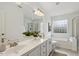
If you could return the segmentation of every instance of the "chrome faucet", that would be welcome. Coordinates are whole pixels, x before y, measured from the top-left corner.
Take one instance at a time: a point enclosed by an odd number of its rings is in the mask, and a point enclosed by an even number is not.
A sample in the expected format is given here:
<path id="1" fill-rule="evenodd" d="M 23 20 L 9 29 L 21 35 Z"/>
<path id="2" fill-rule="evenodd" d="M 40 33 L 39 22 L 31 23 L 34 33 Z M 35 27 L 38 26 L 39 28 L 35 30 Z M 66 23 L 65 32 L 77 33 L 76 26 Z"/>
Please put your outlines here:
<path id="1" fill-rule="evenodd" d="M 5 34 L 3 33 L 1 34 L 2 38 L 1 36 L 1 42 L 4 43 L 5 38 Z"/>

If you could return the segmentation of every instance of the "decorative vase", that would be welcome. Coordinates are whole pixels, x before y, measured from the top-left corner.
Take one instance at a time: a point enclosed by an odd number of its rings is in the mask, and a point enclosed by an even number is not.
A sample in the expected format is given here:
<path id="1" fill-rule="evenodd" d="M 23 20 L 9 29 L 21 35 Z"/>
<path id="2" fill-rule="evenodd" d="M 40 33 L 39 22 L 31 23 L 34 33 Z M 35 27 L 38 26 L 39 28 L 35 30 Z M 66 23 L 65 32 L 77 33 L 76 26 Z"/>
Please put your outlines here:
<path id="1" fill-rule="evenodd" d="M 6 49 L 6 45 L 3 43 L 1 43 L 0 46 L 0 52 L 4 52 Z"/>

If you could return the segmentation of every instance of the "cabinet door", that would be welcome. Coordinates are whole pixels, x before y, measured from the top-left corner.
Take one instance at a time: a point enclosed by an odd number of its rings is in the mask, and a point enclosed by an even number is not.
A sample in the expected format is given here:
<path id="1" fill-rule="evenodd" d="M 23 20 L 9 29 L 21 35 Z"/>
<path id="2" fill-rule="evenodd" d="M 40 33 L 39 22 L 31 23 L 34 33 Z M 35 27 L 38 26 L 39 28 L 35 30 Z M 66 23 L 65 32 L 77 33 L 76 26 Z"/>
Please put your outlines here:
<path id="1" fill-rule="evenodd" d="M 73 50 L 78 51 L 79 51 L 79 17 L 75 17 L 73 21 L 72 20 L 72 24 L 73 22 L 72 27 L 73 25 L 72 29 L 73 33 L 72 31 L 73 36 L 77 39 L 75 40 L 73 40 L 72 45 L 73 43 L 72 48 Z"/>
<path id="2" fill-rule="evenodd" d="M 40 56 L 40 46 L 36 48 L 32 51 L 32 52 L 27 55 L 31 56 Z"/>
<path id="3" fill-rule="evenodd" d="M 48 39 L 47 44 L 47 55 L 49 55 L 52 50 L 52 43 L 51 39 Z"/>
<path id="4" fill-rule="evenodd" d="M 46 56 L 47 54 L 47 50 L 46 52 L 47 48 L 47 41 L 42 44 L 41 45 L 41 56 Z"/>

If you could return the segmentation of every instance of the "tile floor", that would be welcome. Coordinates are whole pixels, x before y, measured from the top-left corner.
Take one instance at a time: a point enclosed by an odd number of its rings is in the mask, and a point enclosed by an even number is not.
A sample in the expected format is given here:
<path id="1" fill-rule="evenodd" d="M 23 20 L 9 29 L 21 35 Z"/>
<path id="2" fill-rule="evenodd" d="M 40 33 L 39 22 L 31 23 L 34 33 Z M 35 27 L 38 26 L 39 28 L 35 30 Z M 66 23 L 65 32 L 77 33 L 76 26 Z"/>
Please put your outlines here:
<path id="1" fill-rule="evenodd" d="M 56 47 L 54 51 L 56 52 L 50 55 L 57 56 L 79 56 L 79 53 L 76 52 L 69 49 L 62 48 Z"/>

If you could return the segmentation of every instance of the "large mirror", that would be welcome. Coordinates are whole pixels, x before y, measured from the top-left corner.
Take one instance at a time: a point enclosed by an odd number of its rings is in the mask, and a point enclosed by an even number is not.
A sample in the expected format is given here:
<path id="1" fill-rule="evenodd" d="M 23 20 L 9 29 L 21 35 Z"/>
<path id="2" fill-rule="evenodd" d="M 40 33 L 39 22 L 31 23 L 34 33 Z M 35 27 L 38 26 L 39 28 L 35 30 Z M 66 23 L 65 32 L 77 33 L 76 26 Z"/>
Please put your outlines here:
<path id="1" fill-rule="evenodd" d="M 42 19 L 36 19 L 32 20 L 28 20 L 26 19 L 28 18 L 24 19 L 24 24 L 26 33 L 27 32 L 42 32 L 41 29 L 41 27 Z M 42 24 L 42 26 L 43 26 L 43 25 Z M 42 27 L 42 29 L 43 29 L 43 28 Z"/>
<path id="2" fill-rule="evenodd" d="M 43 33 L 43 16 L 39 16 L 35 15 L 34 10 L 30 7 L 28 6 L 30 5 L 25 5 L 27 6 L 23 8 L 23 13 L 24 17 L 23 15 L 24 22 L 25 32 L 38 32 Z M 43 15 L 42 13 L 41 15 Z"/>

